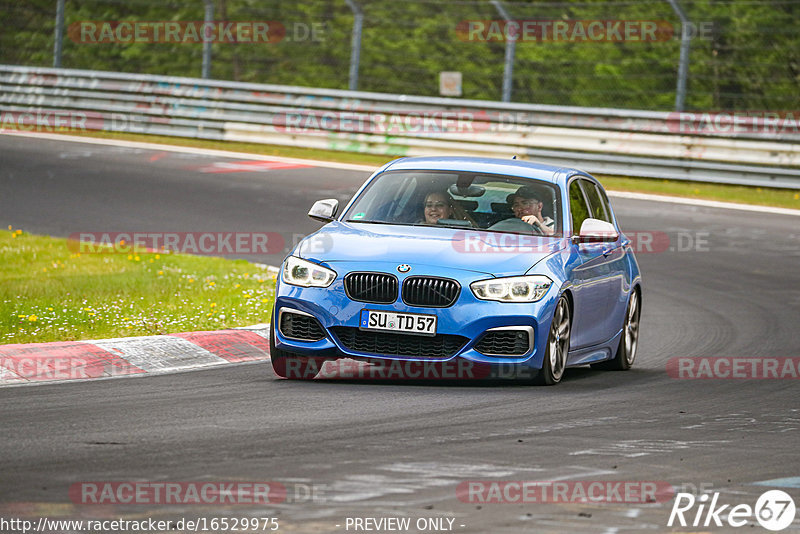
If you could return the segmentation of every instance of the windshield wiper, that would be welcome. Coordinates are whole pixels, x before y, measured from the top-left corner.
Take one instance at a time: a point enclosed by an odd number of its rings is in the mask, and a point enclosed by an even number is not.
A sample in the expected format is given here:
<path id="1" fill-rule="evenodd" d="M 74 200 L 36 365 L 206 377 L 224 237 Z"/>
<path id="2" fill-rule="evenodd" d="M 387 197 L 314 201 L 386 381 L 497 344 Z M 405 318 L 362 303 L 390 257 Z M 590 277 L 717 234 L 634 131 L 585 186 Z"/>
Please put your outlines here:
<path id="1" fill-rule="evenodd" d="M 445 228 L 463 229 L 468 230 L 481 230 L 475 227 L 470 224 L 465 225 L 459 224 L 446 224 L 448 223 L 443 224 L 439 223 L 434 225 L 428 225 L 426 226 Z"/>
<path id="2" fill-rule="evenodd" d="M 375 224 L 390 225 L 408 225 L 417 226 L 412 223 L 388 222 L 390 221 L 378 221 L 358 219 L 348 219 L 344 222 L 361 223 Z"/>

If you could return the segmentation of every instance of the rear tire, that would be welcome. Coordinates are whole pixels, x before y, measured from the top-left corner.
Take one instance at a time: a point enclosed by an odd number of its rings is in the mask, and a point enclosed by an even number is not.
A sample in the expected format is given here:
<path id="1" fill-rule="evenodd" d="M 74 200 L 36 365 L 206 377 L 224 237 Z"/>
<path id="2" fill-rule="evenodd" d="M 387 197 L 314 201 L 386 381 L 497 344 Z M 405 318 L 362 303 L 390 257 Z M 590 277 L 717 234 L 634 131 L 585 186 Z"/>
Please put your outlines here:
<path id="1" fill-rule="evenodd" d="M 301 356 L 279 349 L 275 348 L 275 327 L 274 322 L 275 316 L 274 311 L 270 323 L 270 358 L 273 371 L 277 377 L 293 380 L 312 380 L 318 373 L 325 361 L 325 358 Z"/>
<path id="2" fill-rule="evenodd" d="M 614 358 L 610 360 L 592 364 L 591 367 L 595 369 L 606 370 L 628 370 L 633 366 L 638 346 L 639 329 L 641 309 L 640 298 L 636 290 L 633 290 L 627 307 L 620 341 L 618 349 Z"/>
<path id="3" fill-rule="evenodd" d="M 554 385 L 559 383 L 562 379 L 566 364 L 570 338 L 571 322 L 569 303 L 565 296 L 561 296 L 557 302 L 548 338 L 542 367 L 533 383 L 537 385 Z"/>

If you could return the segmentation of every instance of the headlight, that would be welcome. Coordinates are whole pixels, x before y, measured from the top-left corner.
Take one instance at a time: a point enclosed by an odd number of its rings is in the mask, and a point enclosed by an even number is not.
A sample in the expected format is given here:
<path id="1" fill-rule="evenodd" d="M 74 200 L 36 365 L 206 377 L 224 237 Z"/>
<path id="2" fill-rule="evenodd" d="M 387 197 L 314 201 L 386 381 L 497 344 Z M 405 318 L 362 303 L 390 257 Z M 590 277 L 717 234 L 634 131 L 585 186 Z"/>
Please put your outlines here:
<path id="1" fill-rule="evenodd" d="M 282 281 L 288 284 L 303 287 L 329 287 L 337 275 L 335 271 L 305 260 L 290 255 L 286 260 L 282 272 Z"/>
<path id="2" fill-rule="evenodd" d="M 505 302 L 534 302 L 540 300 L 547 292 L 552 283 L 548 277 L 541 275 L 522 276 L 492 279 L 473 282 L 470 286 L 473 293 L 478 299 Z"/>

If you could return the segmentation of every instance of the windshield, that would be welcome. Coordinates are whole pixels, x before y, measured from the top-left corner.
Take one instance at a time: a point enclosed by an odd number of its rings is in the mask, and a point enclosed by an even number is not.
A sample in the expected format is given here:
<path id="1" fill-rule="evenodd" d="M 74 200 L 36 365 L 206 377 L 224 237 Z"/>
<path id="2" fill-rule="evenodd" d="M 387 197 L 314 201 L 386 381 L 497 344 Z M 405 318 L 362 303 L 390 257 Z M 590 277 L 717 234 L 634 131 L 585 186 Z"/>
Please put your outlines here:
<path id="1" fill-rule="evenodd" d="M 377 176 L 361 194 L 343 216 L 343 221 L 352 222 L 416 226 L 421 225 L 560 237 L 562 230 L 562 219 L 558 189 L 551 183 L 533 179 L 499 175 L 486 175 L 460 172 L 390 171 Z"/>

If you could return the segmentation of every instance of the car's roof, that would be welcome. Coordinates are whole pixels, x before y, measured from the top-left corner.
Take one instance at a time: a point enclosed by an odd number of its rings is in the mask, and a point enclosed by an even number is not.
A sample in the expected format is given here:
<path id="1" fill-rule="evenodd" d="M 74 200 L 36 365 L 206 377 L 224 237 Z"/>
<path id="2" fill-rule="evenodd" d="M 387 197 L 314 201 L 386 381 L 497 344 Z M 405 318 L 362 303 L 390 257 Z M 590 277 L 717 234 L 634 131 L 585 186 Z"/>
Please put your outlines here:
<path id="1" fill-rule="evenodd" d="M 574 169 L 520 160 L 476 157 L 439 156 L 441 157 L 412 157 L 402 158 L 389 163 L 383 171 L 409 170 L 460 171 L 517 176 L 546 181 L 554 183 L 563 182 L 564 178 L 583 171 Z"/>

